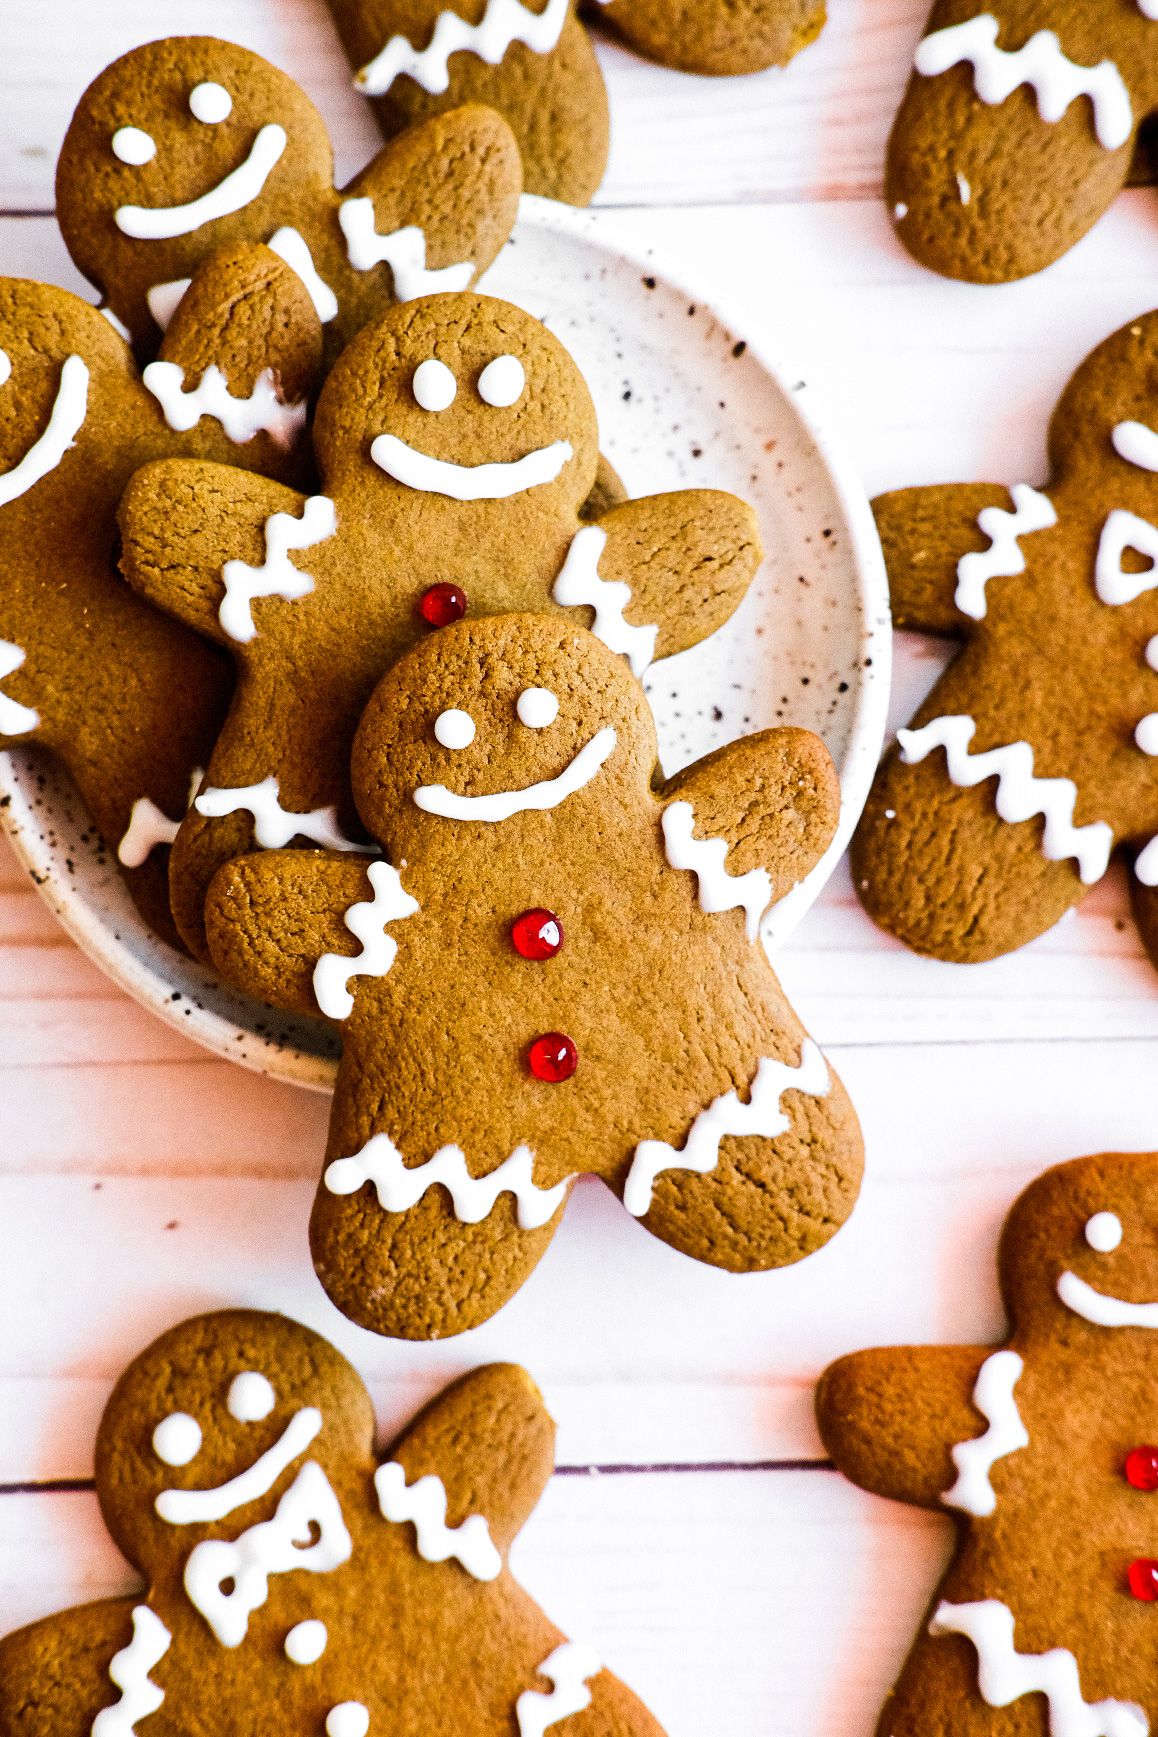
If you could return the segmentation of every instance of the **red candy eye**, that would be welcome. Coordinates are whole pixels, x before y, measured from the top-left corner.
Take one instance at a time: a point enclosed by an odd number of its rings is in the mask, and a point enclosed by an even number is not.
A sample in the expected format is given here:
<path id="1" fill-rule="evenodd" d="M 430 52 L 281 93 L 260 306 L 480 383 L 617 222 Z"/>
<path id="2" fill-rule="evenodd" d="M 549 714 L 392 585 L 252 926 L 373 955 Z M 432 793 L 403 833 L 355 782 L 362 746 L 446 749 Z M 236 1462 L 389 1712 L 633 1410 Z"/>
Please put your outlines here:
<path id="1" fill-rule="evenodd" d="M 431 627 L 442 628 L 464 617 L 467 607 L 466 593 L 459 587 L 449 583 L 440 583 L 429 588 L 423 595 L 419 603 L 419 612 L 425 622 Z"/>
<path id="2" fill-rule="evenodd" d="M 575 1043 L 563 1033 L 554 1032 L 541 1035 L 532 1043 L 529 1054 L 531 1072 L 539 1079 L 549 1083 L 559 1083 L 570 1078 L 576 1070 L 578 1058 Z"/>
<path id="3" fill-rule="evenodd" d="M 1135 1598 L 1147 1602 L 1152 1602 L 1158 1599 L 1158 1560 L 1142 1558 L 1134 1560 L 1129 1566 L 1128 1577 L 1130 1590 Z"/>
<path id="4" fill-rule="evenodd" d="M 1149 1444 L 1137 1447 L 1127 1456 L 1124 1466 L 1125 1475 L 1130 1484 L 1136 1489 L 1149 1492 L 1158 1489 L 1158 1447 Z"/>
<path id="5" fill-rule="evenodd" d="M 515 947 L 521 956 L 530 960 L 540 961 L 553 957 L 563 945 L 564 933 L 560 920 L 551 912 L 543 908 L 535 908 L 525 912 L 517 918 L 512 926 L 512 937 Z"/>

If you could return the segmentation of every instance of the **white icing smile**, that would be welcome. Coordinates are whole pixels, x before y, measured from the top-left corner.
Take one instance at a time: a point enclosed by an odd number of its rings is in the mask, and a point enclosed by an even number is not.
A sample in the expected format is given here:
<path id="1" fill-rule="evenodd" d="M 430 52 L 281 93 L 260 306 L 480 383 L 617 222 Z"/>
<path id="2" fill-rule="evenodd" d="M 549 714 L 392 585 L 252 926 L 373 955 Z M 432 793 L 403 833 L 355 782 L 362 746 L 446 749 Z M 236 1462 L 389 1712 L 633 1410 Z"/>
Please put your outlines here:
<path id="1" fill-rule="evenodd" d="M 1158 1302 L 1134 1303 L 1098 1291 L 1068 1269 L 1057 1280 L 1057 1294 L 1065 1306 L 1092 1324 L 1108 1327 L 1134 1326 L 1148 1328 L 1158 1328 Z"/>
<path id="2" fill-rule="evenodd" d="M 58 465 L 66 452 L 75 445 L 75 438 L 86 418 L 89 371 L 80 355 L 70 355 L 62 366 L 59 386 L 47 428 L 14 468 L 0 475 L 0 507 L 20 497 Z M 2 378 L 7 379 L 11 366 L 6 354 L 0 352 L 7 367 Z"/>
<path id="3" fill-rule="evenodd" d="M 393 435 L 382 434 L 371 445 L 372 460 L 394 480 L 419 491 L 441 494 L 460 501 L 508 498 L 527 489 L 554 481 L 574 452 L 569 441 L 559 441 L 535 450 L 512 462 L 464 466 L 431 457 L 418 451 Z"/>
<path id="4" fill-rule="evenodd" d="M 270 173 L 283 154 L 287 143 L 286 131 L 279 125 L 271 122 L 261 128 L 245 161 L 199 198 L 184 205 L 164 207 L 121 206 L 115 211 L 115 222 L 123 234 L 134 239 L 165 240 L 192 233 L 205 223 L 241 210 L 259 196 Z"/>
<path id="5" fill-rule="evenodd" d="M 552 809 L 585 785 L 595 776 L 616 746 L 617 736 L 614 727 L 606 726 L 592 737 L 556 778 L 539 782 L 521 790 L 502 791 L 474 797 L 464 796 L 449 790 L 443 785 L 421 786 L 412 793 L 415 805 L 425 812 L 448 818 L 497 822 L 524 811 Z"/>

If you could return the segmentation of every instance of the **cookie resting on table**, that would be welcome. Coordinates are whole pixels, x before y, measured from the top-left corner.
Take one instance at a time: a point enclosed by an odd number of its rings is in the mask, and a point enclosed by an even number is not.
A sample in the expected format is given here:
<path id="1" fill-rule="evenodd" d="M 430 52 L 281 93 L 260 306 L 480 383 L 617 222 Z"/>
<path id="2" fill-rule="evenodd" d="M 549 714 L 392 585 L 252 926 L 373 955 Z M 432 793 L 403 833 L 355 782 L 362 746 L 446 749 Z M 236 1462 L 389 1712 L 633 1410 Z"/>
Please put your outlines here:
<path id="1" fill-rule="evenodd" d="M 101 837 L 120 857 L 130 891 L 150 926 L 176 943 L 167 892 L 167 845 L 186 806 L 194 771 L 205 765 L 231 696 L 231 670 L 221 654 L 135 596 L 115 570 L 116 508 L 130 474 L 148 460 L 183 453 L 253 470 L 297 484 L 312 474 L 305 402 L 321 364 L 321 327 L 298 277 L 263 246 L 222 249 L 200 268 L 155 362 L 140 374 L 124 341 L 97 309 L 64 290 L 20 280 L 0 279 L 0 744 L 44 743 L 68 766 Z"/>
<path id="2" fill-rule="evenodd" d="M 1015 1202 L 1002 1235 L 998 1259 L 1002 1296 L 1014 1330 L 1002 1349 L 965 1345 L 870 1349 L 843 1358 L 826 1369 L 816 1393 L 819 1431 L 838 1469 L 866 1491 L 952 1516 L 958 1526 L 954 1558 L 933 1595 L 928 1618 L 880 1715 L 877 1737 L 916 1737 L 934 1731 L 989 1737 L 1145 1737 L 1158 1718 L 1158 1446 L 1154 1445 L 1158 1329 L 1158 1153 L 1086 1157 L 1047 1170 Z"/>
<path id="3" fill-rule="evenodd" d="M 585 383 L 563 345 L 534 318 L 501 301 L 465 293 L 398 306 L 362 332 L 333 369 L 319 400 L 313 436 L 323 491 L 310 498 L 203 464 L 161 464 L 134 477 L 122 504 L 123 570 L 139 593 L 231 651 L 239 668 L 236 696 L 208 767 L 207 786 L 183 824 L 171 865 L 171 896 L 177 927 L 193 952 L 205 959 L 204 897 L 216 868 L 244 851 L 304 841 L 336 848 L 365 849 L 349 787 L 350 750 L 357 721 L 380 675 L 415 640 L 462 616 L 531 608 L 589 625 L 637 670 L 699 641 L 728 619 L 745 594 L 761 556 L 755 513 L 732 495 L 697 489 L 626 502 L 585 525 L 579 517 L 597 476 L 597 418 Z"/>
<path id="4" fill-rule="evenodd" d="M 1044 488 L 974 484 L 899 490 L 872 503 L 885 552 L 895 626 L 961 638 L 966 643 L 881 764 L 851 847 L 853 881 L 869 916 L 918 952 L 963 963 L 990 959 L 1014 949 L 1049 928 L 1103 876 L 1116 844 L 1137 851 L 1132 879 L 1138 907 L 1146 906 L 1158 881 L 1158 476 L 1158 313 L 1149 313 L 1110 336 L 1081 364 L 1060 400 L 1050 424 L 1051 482 Z M 1158 937 L 1143 923 L 1156 964 Z"/>
<path id="5" fill-rule="evenodd" d="M 820 35 L 826 20 L 825 0 L 588 0 L 587 15 L 607 20 L 630 47 L 663 64 L 686 72 L 709 75 L 738 75 L 787 64 L 792 57 Z"/>
<path id="6" fill-rule="evenodd" d="M 914 56 L 914 70 L 889 140 L 885 195 L 898 237 L 917 261 L 946 276 L 984 283 L 1007 282 L 1042 269 L 1073 246 L 1100 217 L 1127 180 L 1140 125 L 1158 108 L 1158 3 L 1154 0 L 992 0 L 937 0 Z"/>
<path id="7" fill-rule="evenodd" d="M 143 1576 L 148 1590 L 52 1615 L 0 1640 L 0 1737 L 186 1737 L 193 1731 L 246 1737 L 425 1737 L 442 1730 L 468 1737 L 568 1737 L 664 1737 L 656 1721 L 585 1643 L 566 1641 L 512 1577 L 505 1557 L 553 1469 L 554 1426 L 529 1375 L 510 1363 L 483 1366 L 453 1384 L 420 1413 L 379 1463 L 370 1398 L 355 1371 L 323 1338 L 285 1317 L 232 1309 L 196 1317 L 165 1333 L 130 1365 L 109 1398 L 96 1443 L 96 1492 L 114 1543 Z"/>
<path id="8" fill-rule="evenodd" d="M 133 49 L 102 72 L 82 97 L 63 143 L 56 179 L 57 210 L 63 238 L 76 263 L 141 350 L 151 355 L 194 270 L 208 254 L 225 243 L 265 242 L 301 275 L 324 326 L 327 367 L 362 326 L 397 300 L 469 287 L 498 254 L 515 219 L 522 182 L 518 149 L 508 125 L 493 111 L 475 105 L 440 115 L 394 139 L 342 192 L 334 191 L 331 146 L 321 117 L 296 82 L 248 50 L 208 37 L 173 37 Z"/>
<path id="9" fill-rule="evenodd" d="M 440 1338 L 478 1325 L 513 1295 L 548 1246 L 576 1171 L 600 1176 L 654 1235 L 687 1254 L 738 1273 L 794 1263 L 826 1243 L 853 1209 L 862 1170 L 861 1133 L 843 1088 L 785 999 L 759 939 L 761 914 L 812 869 L 834 834 L 841 795 L 824 744 L 807 730 L 767 730 L 718 750 L 665 782 L 658 773 L 652 713 L 627 664 L 584 629 L 536 614 L 463 621 L 421 642 L 381 680 L 357 732 L 352 779 L 361 817 L 388 862 L 295 850 L 250 855 L 222 868 L 210 889 L 206 921 L 214 963 L 235 984 L 278 1006 L 324 1014 L 340 1027 L 344 1048 L 310 1234 L 316 1270 L 336 1305 L 364 1327 L 398 1337 Z"/>

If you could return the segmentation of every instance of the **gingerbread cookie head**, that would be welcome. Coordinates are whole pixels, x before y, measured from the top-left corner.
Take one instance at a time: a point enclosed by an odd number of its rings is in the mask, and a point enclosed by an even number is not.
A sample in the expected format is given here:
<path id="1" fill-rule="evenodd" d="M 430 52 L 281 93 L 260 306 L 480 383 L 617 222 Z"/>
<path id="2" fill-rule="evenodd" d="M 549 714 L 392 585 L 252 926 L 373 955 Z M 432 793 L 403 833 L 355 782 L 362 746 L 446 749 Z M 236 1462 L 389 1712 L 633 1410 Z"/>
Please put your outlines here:
<path id="1" fill-rule="evenodd" d="M 607 20 L 631 47 L 666 66 L 701 75 L 738 75 L 785 64 L 819 35 L 826 20 L 825 0 L 705 0 L 598 0 L 599 9 L 590 8 L 595 15 Z"/>

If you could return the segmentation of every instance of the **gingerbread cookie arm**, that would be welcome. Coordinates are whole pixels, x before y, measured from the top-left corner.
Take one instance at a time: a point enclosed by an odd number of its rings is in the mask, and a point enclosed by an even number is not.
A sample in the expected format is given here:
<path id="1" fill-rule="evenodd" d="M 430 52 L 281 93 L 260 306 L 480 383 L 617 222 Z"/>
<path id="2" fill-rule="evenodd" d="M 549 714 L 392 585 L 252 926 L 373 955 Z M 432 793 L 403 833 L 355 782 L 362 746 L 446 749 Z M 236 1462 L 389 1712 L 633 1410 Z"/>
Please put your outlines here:
<path id="1" fill-rule="evenodd" d="M 115 1655 L 130 1645 L 134 1632 L 133 1610 L 143 1601 L 133 1597 L 111 1599 L 81 1606 L 42 1619 L 0 1639 L 0 1737 L 89 1737 L 100 1709 L 115 1705 L 121 1697 L 108 1672 Z"/>
<path id="2" fill-rule="evenodd" d="M 962 635 L 985 611 L 986 578 L 1021 570 L 1025 562 L 1015 539 L 1017 511 L 1011 507 L 1010 492 L 998 484 L 962 484 L 903 489 L 880 495 L 871 503 L 888 573 L 893 623 L 896 628 L 942 635 Z M 983 513 L 991 534 L 978 522 Z M 1035 516 L 1045 519 L 1045 506 Z"/>
<path id="3" fill-rule="evenodd" d="M 346 911 L 360 901 L 372 901 L 375 893 L 367 877 L 369 859 L 342 854 L 299 850 L 270 850 L 238 858 L 221 868 L 211 882 L 205 906 L 206 937 L 213 962 L 224 977 L 259 999 L 288 1010 L 319 1015 L 313 984 L 314 969 L 323 954 L 355 956 L 360 944 L 343 922 Z"/>

